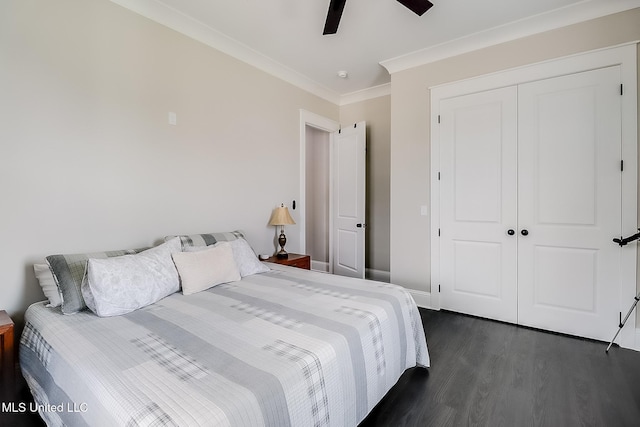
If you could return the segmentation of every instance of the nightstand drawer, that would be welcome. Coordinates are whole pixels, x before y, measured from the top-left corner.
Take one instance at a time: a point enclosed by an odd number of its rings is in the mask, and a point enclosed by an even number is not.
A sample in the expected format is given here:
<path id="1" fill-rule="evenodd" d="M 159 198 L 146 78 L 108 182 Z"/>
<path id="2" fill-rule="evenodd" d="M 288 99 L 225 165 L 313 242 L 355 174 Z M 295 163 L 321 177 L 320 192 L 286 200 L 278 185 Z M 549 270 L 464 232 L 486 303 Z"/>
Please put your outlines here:
<path id="1" fill-rule="evenodd" d="M 294 260 L 288 264 L 288 265 L 299 268 L 304 269 L 310 270 L 310 259 L 309 255 L 299 259 Z"/>

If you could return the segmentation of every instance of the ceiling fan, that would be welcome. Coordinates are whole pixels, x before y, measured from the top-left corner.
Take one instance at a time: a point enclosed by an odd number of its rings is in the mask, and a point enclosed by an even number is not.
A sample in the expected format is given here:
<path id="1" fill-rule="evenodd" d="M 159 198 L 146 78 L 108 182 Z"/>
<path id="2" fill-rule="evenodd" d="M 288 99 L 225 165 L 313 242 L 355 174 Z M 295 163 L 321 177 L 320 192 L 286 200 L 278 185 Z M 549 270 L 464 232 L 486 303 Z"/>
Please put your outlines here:
<path id="1" fill-rule="evenodd" d="M 332 34 L 336 33 L 346 1 L 347 0 L 331 0 L 324 28 L 323 35 Z M 421 16 L 434 5 L 429 0 L 396 0 L 419 16 Z"/>

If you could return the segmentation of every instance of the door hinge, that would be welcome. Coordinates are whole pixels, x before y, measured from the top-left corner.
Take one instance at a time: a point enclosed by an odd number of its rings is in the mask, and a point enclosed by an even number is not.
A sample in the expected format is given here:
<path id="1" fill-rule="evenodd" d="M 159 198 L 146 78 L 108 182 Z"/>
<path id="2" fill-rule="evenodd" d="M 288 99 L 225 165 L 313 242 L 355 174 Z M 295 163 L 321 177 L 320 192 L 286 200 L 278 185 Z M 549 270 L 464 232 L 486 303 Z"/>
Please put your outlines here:
<path id="1" fill-rule="evenodd" d="M 440 238 L 441 234 L 441 230 L 439 227 L 438 231 L 438 235 Z"/>
<path id="2" fill-rule="evenodd" d="M 441 118 L 439 114 L 437 117 L 438 124 L 439 123 L 441 122 Z"/>
<path id="3" fill-rule="evenodd" d="M 623 171 L 624 169 L 624 162 L 622 159 L 620 162 L 620 170 Z"/>
<path id="4" fill-rule="evenodd" d="M 624 91 L 623 90 L 623 84 L 620 84 L 620 95 L 622 96 Z"/>
<path id="5" fill-rule="evenodd" d="M 438 172 L 438 180 L 442 179 L 441 178 L 440 172 Z"/>
<path id="6" fill-rule="evenodd" d="M 439 283 L 438 287 L 438 291 L 440 294 L 441 290 L 441 286 Z"/>

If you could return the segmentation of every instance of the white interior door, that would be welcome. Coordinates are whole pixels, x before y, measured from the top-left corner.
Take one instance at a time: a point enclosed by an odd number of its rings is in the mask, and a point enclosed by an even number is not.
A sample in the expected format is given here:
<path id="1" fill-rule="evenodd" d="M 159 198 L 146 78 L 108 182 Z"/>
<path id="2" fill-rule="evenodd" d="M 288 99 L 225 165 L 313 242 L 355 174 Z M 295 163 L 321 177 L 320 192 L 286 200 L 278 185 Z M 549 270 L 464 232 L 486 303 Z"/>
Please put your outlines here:
<path id="1" fill-rule="evenodd" d="M 440 104 L 440 195 L 440 262 L 441 308 L 515 323 L 517 319 L 517 251 L 517 207 L 516 203 L 517 189 L 517 132 L 516 87 L 511 87 L 442 100 Z"/>
<path id="2" fill-rule="evenodd" d="M 365 186 L 366 126 L 365 122 L 360 122 L 355 125 L 346 127 L 333 134 L 332 167 L 333 186 L 332 197 L 332 242 L 333 274 L 364 278 L 365 270 Z"/>
<path id="3" fill-rule="evenodd" d="M 620 69 L 616 66 L 520 85 L 518 91 L 519 134 L 518 139 L 518 203 L 519 207 L 518 286 L 519 291 L 518 324 L 604 340 L 608 340 L 617 321 L 620 286 L 620 248 L 612 242 L 612 238 L 621 235 L 621 121 Z"/>

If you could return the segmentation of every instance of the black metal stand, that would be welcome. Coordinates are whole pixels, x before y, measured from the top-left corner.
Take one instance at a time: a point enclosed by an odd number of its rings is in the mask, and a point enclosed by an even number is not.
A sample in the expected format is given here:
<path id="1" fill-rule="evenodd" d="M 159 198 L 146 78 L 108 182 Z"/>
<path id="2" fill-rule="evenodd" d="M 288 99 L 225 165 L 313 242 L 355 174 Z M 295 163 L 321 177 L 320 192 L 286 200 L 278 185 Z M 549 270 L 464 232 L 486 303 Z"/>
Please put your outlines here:
<path id="1" fill-rule="evenodd" d="M 624 320 L 621 319 L 618 330 L 609 344 L 605 352 L 609 353 L 608 352 L 613 343 L 617 337 L 621 330 L 640 300 L 640 293 L 634 297 L 634 302 L 625 317 Z"/>
<path id="2" fill-rule="evenodd" d="M 620 313 L 620 321 L 618 330 L 611 341 L 606 349 L 606 353 L 607 353 L 623 327 L 640 300 L 640 292 L 634 298 L 634 302 L 623 320 Z M 633 235 L 626 238 L 620 237 L 619 239 L 615 238 L 612 241 L 618 244 L 622 247 L 633 241 L 640 239 L 640 227 L 639 232 Z"/>
<path id="3" fill-rule="evenodd" d="M 620 237 L 620 239 L 615 238 L 614 237 L 613 242 L 617 243 L 621 246 L 624 246 L 633 241 L 640 239 L 640 232 L 626 238 Z"/>

